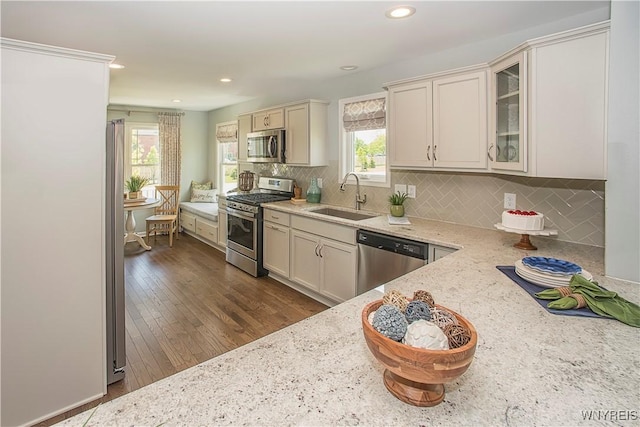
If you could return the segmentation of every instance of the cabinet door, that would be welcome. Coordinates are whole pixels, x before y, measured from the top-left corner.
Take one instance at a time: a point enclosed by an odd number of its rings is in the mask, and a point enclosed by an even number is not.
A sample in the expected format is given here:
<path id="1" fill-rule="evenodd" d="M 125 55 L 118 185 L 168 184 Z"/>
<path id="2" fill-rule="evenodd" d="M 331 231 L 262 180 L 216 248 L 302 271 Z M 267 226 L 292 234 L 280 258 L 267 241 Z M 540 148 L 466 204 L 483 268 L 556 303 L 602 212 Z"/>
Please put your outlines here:
<path id="1" fill-rule="evenodd" d="M 318 252 L 320 242 L 319 237 L 292 229 L 290 241 L 291 260 L 290 265 L 291 270 L 290 278 L 300 284 L 316 291 L 319 291 L 321 278 L 320 265 L 320 259 Z"/>
<path id="2" fill-rule="evenodd" d="M 218 211 L 218 244 L 223 247 L 226 247 L 227 241 L 227 215 L 226 210 L 220 209 Z"/>
<path id="3" fill-rule="evenodd" d="M 309 104 L 296 105 L 298 106 L 289 107 L 285 109 L 286 135 L 286 148 L 285 152 L 287 164 L 295 164 L 308 165 L 310 160 L 309 155 L 310 144 L 309 133 Z"/>
<path id="4" fill-rule="evenodd" d="M 430 244 L 429 247 L 429 257 L 428 262 L 430 263 L 438 260 L 443 257 L 455 252 L 457 250 L 451 248 L 434 245 Z"/>
<path id="5" fill-rule="evenodd" d="M 492 85 L 491 122 L 490 143 L 488 154 L 492 169 L 519 171 L 527 172 L 527 143 L 526 98 L 527 79 L 526 72 L 526 58 L 525 53 L 521 52 L 502 61 L 492 66 Z"/>
<path id="6" fill-rule="evenodd" d="M 326 239 L 322 239 L 319 253 L 321 260 L 321 287 L 320 292 L 324 295 L 338 302 L 342 302 L 356 296 L 357 268 L 357 247 Z"/>
<path id="7" fill-rule="evenodd" d="M 238 116 L 238 162 L 247 162 L 247 134 L 251 132 L 251 127 L 252 115 L 250 114 Z"/>
<path id="8" fill-rule="evenodd" d="M 180 217 L 180 224 L 182 228 L 189 231 L 194 232 L 196 231 L 196 221 L 195 216 L 189 213 L 185 212 L 181 212 Z"/>
<path id="9" fill-rule="evenodd" d="M 486 82 L 487 76 L 485 71 L 472 73 L 439 79 L 433 81 L 433 146 L 432 151 L 433 163 L 434 167 L 455 168 L 485 169 L 487 165 L 487 99 Z"/>
<path id="10" fill-rule="evenodd" d="M 288 227 L 265 221 L 263 225 L 264 234 L 263 235 L 263 263 L 265 268 L 272 272 L 288 278 L 290 261 L 289 257 L 290 231 Z"/>
<path id="11" fill-rule="evenodd" d="M 216 223 L 205 220 L 197 216 L 196 221 L 196 234 L 201 237 L 209 241 L 214 242 L 218 242 L 218 224 Z"/>
<path id="12" fill-rule="evenodd" d="M 534 175 L 544 177 L 592 179 L 606 179 L 606 141 L 608 45 L 608 32 L 596 34 L 535 48 L 531 53 L 531 121 L 532 167 Z"/>
<path id="13" fill-rule="evenodd" d="M 273 129 L 277 129 L 284 128 L 284 109 L 281 108 L 277 109 L 252 114 L 252 131 L 259 131 Z"/>
<path id="14" fill-rule="evenodd" d="M 389 89 L 390 112 L 389 117 L 390 147 L 390 167 L 432 167 L 432 85 L 430 81 L 400 86 Z"/>

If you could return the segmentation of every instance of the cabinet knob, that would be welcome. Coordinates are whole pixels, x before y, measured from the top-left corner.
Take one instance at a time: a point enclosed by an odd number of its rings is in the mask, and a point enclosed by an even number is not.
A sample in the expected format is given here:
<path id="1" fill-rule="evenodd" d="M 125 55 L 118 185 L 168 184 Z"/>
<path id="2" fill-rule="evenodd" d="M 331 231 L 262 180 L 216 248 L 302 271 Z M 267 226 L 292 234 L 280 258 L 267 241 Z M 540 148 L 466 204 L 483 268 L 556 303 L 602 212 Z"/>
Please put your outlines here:
<path id="1" fill-rule="evenodd" d="M 430 144 L 427 148 L 427 158 L 430 162 L 431 161 L 430 152 L 431 148 Z"/>
<path id="2" fill-rule="evenodd" d="M 433 153 L 434 161 L 437 161 L 436 152 L 437 149 L 437 145 L 434 145 Z"/>
<path id="3" fill-rule="evenodd" d="M 488 150 L 487 155 L 490 161 L 493 162 L 494 160 L 492 156 L 491 155 L 491 149 L 493 148 L 494 144 L 491 144 Z"/>

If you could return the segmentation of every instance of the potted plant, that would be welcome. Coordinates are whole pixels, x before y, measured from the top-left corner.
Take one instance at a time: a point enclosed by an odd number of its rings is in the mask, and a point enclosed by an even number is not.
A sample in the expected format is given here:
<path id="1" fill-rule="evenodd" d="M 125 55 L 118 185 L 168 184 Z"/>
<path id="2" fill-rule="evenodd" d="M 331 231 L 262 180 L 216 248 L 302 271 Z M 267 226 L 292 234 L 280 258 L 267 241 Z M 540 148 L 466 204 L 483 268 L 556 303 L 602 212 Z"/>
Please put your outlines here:
<path id="1" fill-rule="evenodd" d="M 141 191 L 144 186 L 148 183 L 148 179 L 137 175 L 133 175 L 127 180 L 125 184 L 129 192 L 128 199 L 137 199 L 141 197 Z"/>
<path id="2" fill-rule="evenodd" d="M 390 210 L 391 215 L 396 217 L 400 217 L 404 216 L 404 208 L 403 203 L 407 198 L 409 194 L 398 191 L 390 196 L 389 197 L 389 202 L 391 203 Z"/>

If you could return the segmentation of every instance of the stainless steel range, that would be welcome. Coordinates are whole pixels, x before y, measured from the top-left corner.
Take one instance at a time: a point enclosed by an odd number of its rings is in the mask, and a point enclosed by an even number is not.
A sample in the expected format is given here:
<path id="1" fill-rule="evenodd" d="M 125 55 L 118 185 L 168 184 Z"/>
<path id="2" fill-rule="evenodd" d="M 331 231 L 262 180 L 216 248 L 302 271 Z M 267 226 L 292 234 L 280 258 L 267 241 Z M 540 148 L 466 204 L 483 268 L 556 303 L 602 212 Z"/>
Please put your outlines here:
<path id="1" fill-rule="evenodd" d="M 263 214 L 261 204 L 279 201 L 287 200 L 293 197 L 294 180 L 288 178 L 270 177 L 260 177 L 257 191 L 227 195 L 227 238 L 226 261 L 236 266 L 255 277 L 266 275 L 268 271 L 263 267 L 263 246 L 262 242 L 263 230 Z"/>

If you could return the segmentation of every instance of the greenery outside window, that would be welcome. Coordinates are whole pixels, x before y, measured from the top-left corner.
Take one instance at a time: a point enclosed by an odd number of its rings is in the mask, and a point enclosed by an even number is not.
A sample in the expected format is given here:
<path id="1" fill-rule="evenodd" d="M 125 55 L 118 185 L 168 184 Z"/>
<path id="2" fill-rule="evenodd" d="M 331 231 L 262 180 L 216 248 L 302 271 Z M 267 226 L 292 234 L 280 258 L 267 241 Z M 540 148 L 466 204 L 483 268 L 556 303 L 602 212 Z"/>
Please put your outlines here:
<path id="1" fill-rule="evenodd" d="M 155 193 L 155 185 L 159 185 L 161 181 L 160 172 L 160 159 L 159 128 L 157 123 L 143 123 L 125 122 L 125 150 L 124 173 L 124 181 L 128 180 L 131 176 L 140 176 L 148 179 L 148 183 L 142 190 L 144 197 L 154 197 Z"/>
<path id="2" fill-rule="evenodd" d="M 238 150 L 237 127 L 237 121 L 216 124 L 216 141 L 218 145 L 219 172 L 218 177 L 219 182 L 218 187 L 223 194 L 237 187 L 238 173 Z"/>
<path id="3" fill-rule="evenodd" d="M 340 182 L 347 172 L 355 172 L 360 179 L 361 185 L 372 186 L 389 187 L 389 169 L 387 159 L 386 116 L 386 94 L 385 92 L 339 100 L 340 128 Z M 349 183 L 355 183 L 355 179 L 351 177 Z"/>

